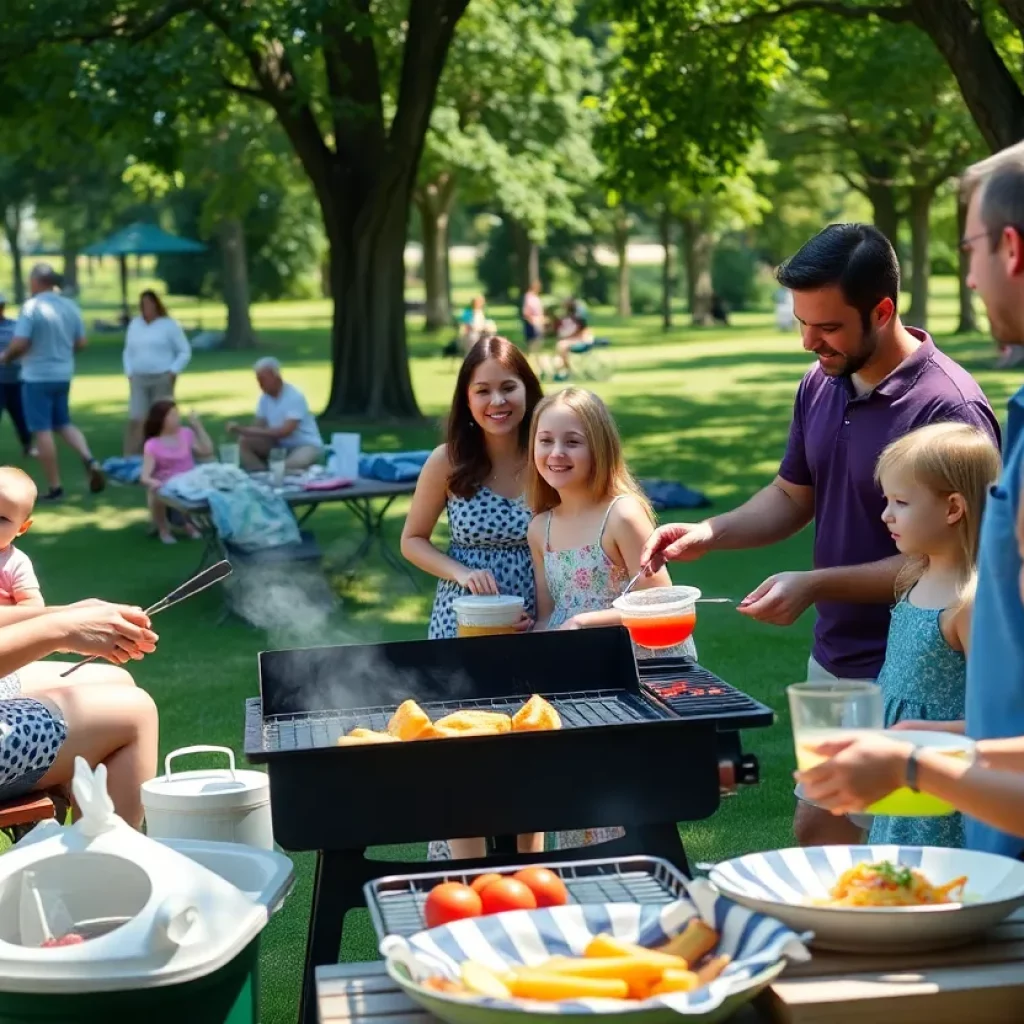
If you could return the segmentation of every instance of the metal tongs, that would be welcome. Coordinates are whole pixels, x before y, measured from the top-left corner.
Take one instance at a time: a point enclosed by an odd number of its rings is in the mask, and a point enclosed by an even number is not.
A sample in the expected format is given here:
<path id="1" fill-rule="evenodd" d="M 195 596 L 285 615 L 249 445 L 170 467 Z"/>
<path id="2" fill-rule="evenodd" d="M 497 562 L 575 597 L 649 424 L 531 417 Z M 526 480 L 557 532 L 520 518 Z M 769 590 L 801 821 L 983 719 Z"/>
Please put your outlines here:
<path id="1" fill-rule="evenodd" d="M 143 611 L 150 617 L 171 607 L 203 591 L 225 579 L 233 570 L 227 559 L 221 561 L 202 571 L 179 586 L 160 600 Z M 98 659 L 101 656 L 93 655 L 80 661 L 61 674 L 61 678 L 65 678 L 82 666 Z"/>

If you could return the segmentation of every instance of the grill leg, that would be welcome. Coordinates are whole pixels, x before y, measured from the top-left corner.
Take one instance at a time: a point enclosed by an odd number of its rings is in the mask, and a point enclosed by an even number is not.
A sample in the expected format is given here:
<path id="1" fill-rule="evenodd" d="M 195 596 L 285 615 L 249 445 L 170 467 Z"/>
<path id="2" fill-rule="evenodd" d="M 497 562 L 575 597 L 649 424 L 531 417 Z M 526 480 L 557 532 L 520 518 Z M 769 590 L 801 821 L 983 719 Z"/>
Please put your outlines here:
<path id="1" fill-rule="evenodd" d="M 317 858 L 299 1012 L 299 1024 L 318 1024 L 318 1009 L 315 986 L 315 971 L 318 966 L 332 965 L 338 962 L 345 916 L 348 910 L 365 905 L 362 892 L 366 871 L 365 859 L 362 851 L 317 851 Z"/>

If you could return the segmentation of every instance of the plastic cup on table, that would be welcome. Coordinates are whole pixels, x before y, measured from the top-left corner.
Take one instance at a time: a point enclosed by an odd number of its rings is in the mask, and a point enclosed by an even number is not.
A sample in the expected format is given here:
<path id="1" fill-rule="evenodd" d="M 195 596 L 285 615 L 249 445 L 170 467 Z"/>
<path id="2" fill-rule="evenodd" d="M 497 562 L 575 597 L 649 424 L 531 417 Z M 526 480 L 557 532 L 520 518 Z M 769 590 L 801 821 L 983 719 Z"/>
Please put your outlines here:
<path id="1" fill-rule="evenodd" d="M 456 615 L 458 637 L 466 637 L 514 633 L 524 611 L 524 601 L 522 597 L 511 595 L 467 595 L 454 599 L 453 608 Z"/>
<path id="2" fill-rule="evenodd" d="M 282 486 L 285 477 L 287 453 L 285 449 L 281 448 L 275 448 L 269 453 L 268 462 L 268 466 L 272 483 L 277 486 Z"/>
<path id="3" fill-rule="evenodd" d="M 240 467 L 240 444 L 232 442 L 227 442 L 219 445 L 219 459 L 222 464 Z"/>

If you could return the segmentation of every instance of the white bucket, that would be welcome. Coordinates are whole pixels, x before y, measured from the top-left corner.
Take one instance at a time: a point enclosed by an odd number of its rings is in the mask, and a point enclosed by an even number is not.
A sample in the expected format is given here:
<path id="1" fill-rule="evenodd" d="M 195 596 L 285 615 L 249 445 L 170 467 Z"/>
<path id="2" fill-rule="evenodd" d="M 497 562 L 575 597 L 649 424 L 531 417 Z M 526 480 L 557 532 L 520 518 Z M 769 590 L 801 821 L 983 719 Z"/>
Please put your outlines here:
<path id="1" fill-rule="evenodd" d="M 240 843 L 267 850 L 274 849 L 268 778 L 263 772 L 249 770 L 236 770 L 233 750 L 227 747 L 199 745 L 177 749 L 165 758 L 165 774 L 142 784 L 142 799 L 146 814 L 147 834 L 154 839 L 189 839 Z M 228 757 L 229 768 L 171 773 L 171 762 L 176 757 L 201 752 L 222 753 Z"/>
<path id="2" fill-rule="evenodd" d="M 522 617 L 524 606 L 524 598 L 512 595 L 466 595 L 455 599 L 452 606 L 456 614 L 458 635 L 462 637 L 516 632 L 515 627 Z"/>
<path id="3" fill-rule="evenodd" d="M 328 463 L 331 474 L 346 479 L 356 479 L 358 475 L 361 446 L 361 435 L 357 433 L 346 433 L 338 432 L 331 435 L 331 452 Z"/>

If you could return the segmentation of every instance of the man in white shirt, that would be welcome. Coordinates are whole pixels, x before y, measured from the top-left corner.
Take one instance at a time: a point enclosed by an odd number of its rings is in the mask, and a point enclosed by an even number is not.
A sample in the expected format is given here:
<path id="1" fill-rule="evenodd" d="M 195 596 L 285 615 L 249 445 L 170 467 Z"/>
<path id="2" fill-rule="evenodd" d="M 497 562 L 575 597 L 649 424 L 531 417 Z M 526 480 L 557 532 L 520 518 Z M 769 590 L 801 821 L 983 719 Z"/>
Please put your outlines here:
<path id="1" fill-rule="evenodd" d="M 57 275 L 48 264 L 40 263 L 33 268 L 30 275 L 31 298 L 21 307 L 12 340 L 0 357 L 0 363 L 8 365 L 20 358 L 23 408 L 27 425 L 32 434 L 49 489 L 38 501 L 60 501 L 64 495 L 61 481 L 54 434 L 58 434 L 81 458 L 86 470 L 90 491 L 97 493 L 105 487 L 105 477 L 82 432 L 72 423 L 69 410 L 69 395 L 76 355 L 86 344 L 85 328 L 80 311 L 72 301 L 56 293 Z"/>
<path id="2" fill-rule="evenodd" d="M 267 356 L 255 363 L 254 370 L 262 394 L 259 400 L 253 425 L 244 427 L 234 422 L 227 423 L 227 431 L 239 438 L 242 467 L 250 471 L 267 469 L 269 453 L 277 447 L 287 452 L 286 465 L 287 471 L 298 471 L 309 467 L 319 459 L 324 446 L 319 429 L 305 397 L 297 388 L 283 381 L 279 360 Z"/>

